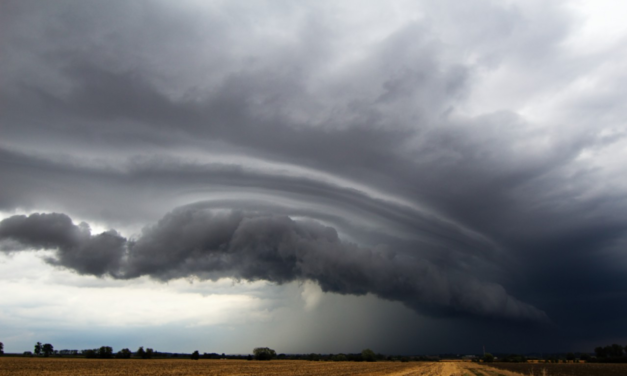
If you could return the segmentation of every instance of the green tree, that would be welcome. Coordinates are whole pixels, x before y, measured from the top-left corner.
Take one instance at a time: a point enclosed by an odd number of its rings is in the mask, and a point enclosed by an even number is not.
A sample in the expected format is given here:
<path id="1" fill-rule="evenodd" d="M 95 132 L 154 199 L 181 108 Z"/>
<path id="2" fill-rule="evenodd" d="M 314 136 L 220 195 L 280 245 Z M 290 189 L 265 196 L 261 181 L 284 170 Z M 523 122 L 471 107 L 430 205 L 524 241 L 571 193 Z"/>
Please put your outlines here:
<path id="1" fill-rule="evenodd" d="M 275 350 L 273 350 L 267 347 L 262 347 L 258 348 L 255 348 L 253 351 L 255 360 L 270 360 L 276 357 L 276 353 Z"/>
<path id="2" fill-rule="evenodd" d="M 45 343 L 41 349 L 41 351 L 43 351 L 44 356 L 47 357 L 51 354 L 52 354 L 54 350 L 53 345 L 52 345 L 48 343 L 46 345 Z"/>
<path id="3" fill-rule="evenodd" d="M 485 354 L 482 359 L 483 359 L 484 362 L 493 362 L 494 360 L 494 355 L 493 355 L 490 353 L 485 353 Z"/>
<path id="4" fill-rule="evenodd" d="M 124 359 L 128 359 L 131 357 L 132 353 L 128 348 L 125 348 L 121 350 L 116 354 L 116 358 Z"/>
<path id="5" fill-rule="evenodd" d="M 193 352 L 190 358 L 193 360 L 198 360 L 200 357 L 200 355 L 198 351 L 197 350 Z"/>
<path id="6" fill-rule="evenodd" d="M 370 349 L 363 349 L 361 353 L 362 359 L 365 361 L 371 362 L 375 362 L 376 360 L 376 354 Z"/>
<path id="7" fill-rule="evenodd" d="M 37 355 L 41 355 L 42 347 L 42 346 L 41 342 L 37 342 L 34 347 L 34 353 Z"/>

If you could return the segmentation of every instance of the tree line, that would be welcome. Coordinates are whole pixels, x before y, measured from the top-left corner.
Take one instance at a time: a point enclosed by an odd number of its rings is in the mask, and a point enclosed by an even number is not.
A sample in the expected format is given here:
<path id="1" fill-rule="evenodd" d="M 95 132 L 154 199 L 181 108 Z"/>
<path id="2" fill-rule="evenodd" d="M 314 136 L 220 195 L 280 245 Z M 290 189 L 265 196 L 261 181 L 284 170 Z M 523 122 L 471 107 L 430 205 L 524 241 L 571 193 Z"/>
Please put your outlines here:
<path id="1" fill-rule="evenodd" d="M 318 354 L 314 353 L 306 354 L 277 354 L 276 351 L 267 347 L 258 347 L 253 349 L 253 354 L 249 355 L 231 355 L 212 353 L 205 353 L 201 355 L 198 350 L 194 351 L 191 355 L 186 354 L 159 353 L 150 348 L 145 348 L 141 346 L 134 352 L 127 348 L 122 349 L 115 354 L 111 346 L 101 346 L 100 348 L 79 350 L 55 350 L 53 344 L 37 342 L 34 346 L 33 352 L 27 351 L 24 355 L 33 355 L 47 357 L 52 355 L 57 356 L 81 356 L 86 358 L 109 359 L 115 358 L 120 359 L 128 359 L 133 358 L 150 359 L 154 357 L 178 357 L 189 356 L 192 360 L 207 359 L 224 359 L 269 360 L 275 359 L 284 360 L 336 361 L 362 361 L 373 362 L 381 360 L 410 361 L 408 360 L 434 360 L 430 358 L 398 356 L 397 357 L 378 354 L 370 349 L 365 349 L 360 353 L 350 354 Z M 4 344 L 0 342 L 0 355 L 4 354 L 3 353 Z"/>
<path id="2" fill-rule="evenodd" d="M 622 346 L 618 344 L 614 344 L 601 347 L 595 347 L 595 354 L 598 361 L 605 362 L 617 362 L 623 363 L 627 362 L 627 346 Z"/>

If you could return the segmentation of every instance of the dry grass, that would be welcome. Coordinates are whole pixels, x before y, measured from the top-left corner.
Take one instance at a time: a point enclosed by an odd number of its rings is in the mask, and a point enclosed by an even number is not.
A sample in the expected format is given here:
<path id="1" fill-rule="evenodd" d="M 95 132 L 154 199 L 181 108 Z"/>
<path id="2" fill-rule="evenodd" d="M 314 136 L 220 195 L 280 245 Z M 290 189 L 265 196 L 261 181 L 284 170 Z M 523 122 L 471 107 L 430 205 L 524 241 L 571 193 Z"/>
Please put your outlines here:
<path id="1" fill-rule="evenodd" d="M 627 364 L 586 363 L 563 363 L 559 364 L 551 363 L 536 364 L 524 363 L 494 363 L 490 366 L 502 370 L 507 370 L 517 372 L 522 375 L 543 376 L 623 376 L 627 375 Z"/>
<path id="2" fill-rule="evenodd" d="M 129 375 L 162 376 L 214 375 L 264 375 L 268 376 L 277 375 L 330 375 L 334 376 L 347 375 L 402 375 L 421 374 L 412 372 L 429 364 L 417 363 L 384 362 L 366 363 L 344 362 L 320 362 L 277 360 L 264 362 L 232 360 L 204 360 L 194 361 L 186 359 L 168 360 L 113 359 L 109 360 L 66 358 L 0 358 L 0 376 L 23 376 L 30 375 L 53 376 L 80 375 L 124 376 Z"/>
<path id="3" fill-rule="evenodd" d="M 107 360 L 72 358 L 0 358 L 0 376 L 23 376 L 30 375 L 53 376 L 81 375 L 108 376 L 134 375 L 145 376 L 238 375 L 242 376 L 251 375 L 277 376 L 290 375 L 329 375 L 333 376 L 354 375 L 375 376 L 380 375 L 403 376 L 520 376 L 521 374 L 505 370 L 499 370 L 474 363 L 456 362 L 417 362 L 413 363 L 387 362 L 364 363 L 348 362 L 321 362 L 276 360 L 267 362 L 232 360 L 204 360 L 194 361 L 187 359 L 159 359 L 151 360 L 129 359 L 115 359 Z"/>

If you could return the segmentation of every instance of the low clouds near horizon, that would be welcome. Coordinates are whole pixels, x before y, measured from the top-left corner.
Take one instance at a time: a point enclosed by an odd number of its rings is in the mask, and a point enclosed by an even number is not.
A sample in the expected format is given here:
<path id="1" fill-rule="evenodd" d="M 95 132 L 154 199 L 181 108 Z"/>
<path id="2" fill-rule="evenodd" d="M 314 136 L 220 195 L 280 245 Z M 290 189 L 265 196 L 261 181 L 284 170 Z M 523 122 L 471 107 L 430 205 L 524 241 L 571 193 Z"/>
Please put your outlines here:
<path id="1" fill-rule="evenodd" d="M 347 311 L 360 317 L 404 317 L 407 332 L 444 347 L 421 323 L 433 320 L 440 333 L 483 333 L 484 340 L 505 351 L 579 351 L 627 338 L 624 278 L 627 265 L 626 151 L 627 30 L 609 2 L 472 2 L 300 2 L 147 2 L 5 1 L 0 6 L 0 202 L 0 258 L 10 265 L 13 256 L 46 248 L 44 273 L 60 273 L 56 267 L 119 284 L 147 275 L 158 282 L 189 278 L 271 282 L 264 292 L 270 298 L 274 286 L 312 282 L 322 290 L 315 299 L 358 299 L 373 312 Z M 394 342 L 372 327 L 369 334 L 390 349 L 411 353 L 415 347 L 407 337 Z M 308 346 L 306 337 L 296 348 L 319 352 L 335 340 L 331 333 Z M 345 311 L 308 311 L 315 319 L 334 321 Z M 268 316 L 298 322 L 296 312 L 268 310 Z M 515 346 L 503 336 L 502 332 L 527 333 Z M 470 351 L 470 342 L 465 342 L 449 351 Z M 274 342 L 297 346 L 278 334 Z"/>

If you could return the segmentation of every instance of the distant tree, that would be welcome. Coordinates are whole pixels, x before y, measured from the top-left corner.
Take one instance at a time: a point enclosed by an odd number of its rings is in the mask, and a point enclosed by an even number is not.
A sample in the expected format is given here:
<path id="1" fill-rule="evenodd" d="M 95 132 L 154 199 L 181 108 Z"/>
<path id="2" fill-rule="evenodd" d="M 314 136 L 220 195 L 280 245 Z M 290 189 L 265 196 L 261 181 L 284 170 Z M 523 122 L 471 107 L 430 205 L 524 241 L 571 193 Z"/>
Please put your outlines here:
<path id="1" fill-rule="evenodd" d="M 372 362 L 376 361 L 376 354 L 370 349 L 365 349 L 361 351 L 361 356 L 364 361 Z"/>
<path id="2" fill-rule="evenodd" d="M 42 346 L 41 342 L 37 342 L 34 347 L 34 353 L 37 355 L 41 355 L 42 347 Z"/>
<path id="3" fill-rule="evenodd" d="M 253 357 L 249 354 L 246 359 L 249 361 L 253 360 Z"/>
<path id="4" fill-rule="evenodd" d="M 568 354 L 567 352 L 566 359 L 569 360 L 574 360 L 575 358 L 575 354 L 571 352 L 569 352 Z"/>
<path id="5" fill-rule="evenodd" d="M 147 348 L 145 352 L 144 359 L 151 359 L 153 355 L 154 352 L 152 348 Z"/>
<path id="6" fill-rule="evenodd" d="M 54 351 L 53 345 L 52 345 L 48 343 L 46 345 L 45 343 L 41 349 L 41 351 L 43 351 L 44 356 L 47 357 Z"/>
<path id="7" fill-rule="evenodd" d="M 338 355 L 334 355 L 332 358 L 333 361 L 347 361 L 348 359 L 345 354 L 336 354 Z"/>
<path id="8" fill-rule="evenodd" d="M 107 346 L 102 346 L 98 351 L 99 358 L 106 359 L 112 358 L 113 354 L 113 351 L 111 347 Z"/>
<path id="9" fill-rule="evenodd" d="M 622 357 L 623 355 L 623 347 L 620 345 L 616 344 L 612 344 L 611 347 L 611 356 L 617 358 Z"/>
<path id="10" fill-rule="evenodd" d="M 484 362 L 493 362 L 494 360 L 494 355 L 490 353 L 485 353 L 485 354 L 482 359 L 483 359 Z"/>
<path id="11" fill-rule="evenodd" d="M 197 350 L 193 352 L 190 358 L 193 360 L 198 360 L 200 357 L 200 355 L 198 351 Z"/>
<path id="12" fill-rule="evenodd" d="M 261 348 L 255 348 L 253 351 L 255 360 L 270 360 L 276 357 L 276 353 L 275 350 L 273 350 L 267 347 L 262 347 L 264 348 L 259 347 Z"/>
<path id="13" fill-rule="evenodd" d="M 145 358 L 145 355 L 146 353 L 143 347 L 144 346 L 140 346 L 136 352 L 136 354 L 138 357 Z"/>
<path id="14" fill-rule="evenodd" d="M 91 359 L 100 357 L 99 356 L 99 351 L 96 349 L 86 349 L 81 351 L 82 355 L 86 356 L 84 357 Z"/>
<path id="15" fill-rule="evenodd" d="M 591 360 L 590 359 L 590 355 L 585 353 L 584 354 L 580 354 L 579 358 L 582 360 L 587 361 Z"/>
<path id="16" fill-rule="evenodd" d="M 318 354 L 312 353 L 307 356 L 307 358 L 308 360 L 313 361 L 319 361 L 320 359 L 320 355 Z"/>
<path id="17" fill-rule="evenodd" d="M 132 352 L 127 348 L 125 348 L 121 350 L 116 354 L 116 358 L 124 359 L 128 359 L 131 358 Z"/>
<path id="18" fill-rule="evenodd" d="M 4 349 L 3 345 L 4 346 L 2 342 L 0 342 L 0 355 L 3 355 L 4 354 L 3 347 Z"/>

